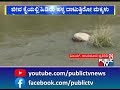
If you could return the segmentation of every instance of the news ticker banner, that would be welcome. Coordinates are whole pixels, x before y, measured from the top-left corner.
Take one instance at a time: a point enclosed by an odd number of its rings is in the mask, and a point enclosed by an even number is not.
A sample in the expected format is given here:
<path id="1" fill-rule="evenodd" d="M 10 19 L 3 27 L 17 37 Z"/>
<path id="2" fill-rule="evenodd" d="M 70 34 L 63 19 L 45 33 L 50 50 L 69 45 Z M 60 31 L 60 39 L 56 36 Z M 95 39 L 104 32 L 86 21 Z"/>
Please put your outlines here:
<path id="1" fill-rule="evenodd" d="M 15 5 L 13 6 L 9 5 L 5 5 L 4 10 L 4 15 L 116 15 L 116 10 L 115 5 L 99 6 L 101 5 L 97 6 L 86 6 L 88 5 L 84 6 L 75 6 L 75 5 L 73 6 L 69 5 L 71 6 L 66 5 L 68 6 L 64 5 L 65 6 L 61 5 L 63 6 L 59 5 L 41 5 L 43 6 L 39 5 Z"/>
<path id="2" fill-rule="evenodd" d="M 10 67 L 0 67 L 1 74 L 0 75 L 0 89 L 120 89 L 120 67 Z"/>
<path id="3" fill-rule="evenodd" d="M 114 54 L 69 54 L 69 58 L 73 60 L 80 59 L 97 59 L 98 61 L 98 66 L 114 66 Z"/>

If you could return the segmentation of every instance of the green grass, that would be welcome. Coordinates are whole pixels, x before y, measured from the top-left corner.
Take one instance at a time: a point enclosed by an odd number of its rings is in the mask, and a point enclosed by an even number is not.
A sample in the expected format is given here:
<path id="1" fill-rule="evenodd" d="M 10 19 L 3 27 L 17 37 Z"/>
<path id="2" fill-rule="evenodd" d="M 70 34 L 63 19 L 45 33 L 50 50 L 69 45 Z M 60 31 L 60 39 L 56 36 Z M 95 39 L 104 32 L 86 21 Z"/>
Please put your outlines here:
<path id="1" fill-rule="evenodd" d="M 98 47 L 111 47 L 113 44 L 112 39 L 112 35 L 111 30 L 112 30 L 110 26 L 106 25 L 107 26 L 103 25 L 105 26 L 101 25 L 99 28 L 94 31 L 92 37 L 91 38 L 93 46 Z"/>

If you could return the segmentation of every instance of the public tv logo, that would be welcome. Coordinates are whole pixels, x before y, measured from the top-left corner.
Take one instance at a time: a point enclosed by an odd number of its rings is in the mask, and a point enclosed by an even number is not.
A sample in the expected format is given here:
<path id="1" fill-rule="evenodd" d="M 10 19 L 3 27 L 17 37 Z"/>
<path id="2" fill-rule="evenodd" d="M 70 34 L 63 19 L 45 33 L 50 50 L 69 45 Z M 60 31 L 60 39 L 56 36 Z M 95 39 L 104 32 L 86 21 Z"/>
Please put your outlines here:
<path id="1" fill-rule="evenodd" d="M 99 61 L 98 66 L 113 66 L 114 60 L 114 54 L 108 54 L 108 58 L 100 58 Z"/>
<path id="2" fill-rule="evenodd" d="M 26 75 L 26 70 L 24 69 L 15 69 L 14 74 L 16 77 L 25 77 Z"/>
<path id="3" fill-rule="evenodd" d="M 23 88 L 25 85 L 25 80 L 22 78 L 17 78 L 15 81 L 15 83 L 16 87 L 21 88 Z"/>
<path id="4" fill-rule="evenodd" d="M 114 60 L 109 58 L 105 59 L 99 59 L 98 67 L 99 66 L 113 66 L 113 64 Z"/>

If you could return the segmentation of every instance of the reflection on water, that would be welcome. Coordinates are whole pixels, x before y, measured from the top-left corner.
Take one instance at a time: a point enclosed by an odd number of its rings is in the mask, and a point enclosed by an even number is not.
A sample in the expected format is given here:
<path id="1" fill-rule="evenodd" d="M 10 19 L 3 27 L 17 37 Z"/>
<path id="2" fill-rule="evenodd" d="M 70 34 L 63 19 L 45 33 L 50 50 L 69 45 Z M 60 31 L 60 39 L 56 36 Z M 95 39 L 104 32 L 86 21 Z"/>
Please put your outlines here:
<path id="1" fill-rule="evenodd" d="M 119 17 L 111 16 L 64 16 L 2 16 L 1 14 L 0 18 L 1 22 L 0 23 L 0 65 L 30 65 L 51 66 L 93 66 L 91 65 L 97 66 L 98 61 L 96 60 L 70 60 L 68 56 L 71 53 L 114 53 L 115 55 L 115 65 L 120 65 L 119 60 L 119 56 L 120 40 L 119 42 L 120 34 L 120 27 L 119 25 L 120 19 Z M 101 24 L 109 24 L 114 27 L 113 28 L 113 40 L 115 45 L 113 47 L 109 48 L 99 49 L 94 47 L 88 43 L 75 43 L 71 41 L 71 38 L 74 33 L 80 31 L 87 32 L 91 34 L 96 27 L 100 25 Z"/>

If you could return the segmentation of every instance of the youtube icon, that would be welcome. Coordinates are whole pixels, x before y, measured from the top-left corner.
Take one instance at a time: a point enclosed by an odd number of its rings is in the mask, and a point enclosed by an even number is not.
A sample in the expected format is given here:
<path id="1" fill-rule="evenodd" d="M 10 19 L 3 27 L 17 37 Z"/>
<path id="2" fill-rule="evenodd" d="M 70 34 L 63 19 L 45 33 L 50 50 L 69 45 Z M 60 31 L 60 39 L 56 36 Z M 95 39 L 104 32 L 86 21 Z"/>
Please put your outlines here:
<path id="1" fill-rule="evenodd" d="M 25 77 L 26 75 L 26 70 L 24 69 L 15 69 L 14 73 L 15 77 Z"/>

